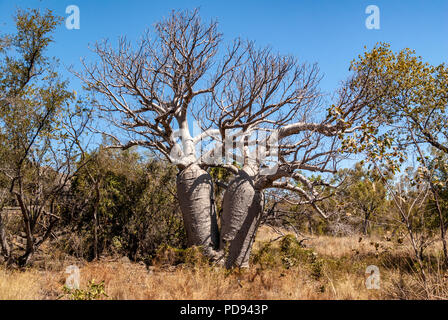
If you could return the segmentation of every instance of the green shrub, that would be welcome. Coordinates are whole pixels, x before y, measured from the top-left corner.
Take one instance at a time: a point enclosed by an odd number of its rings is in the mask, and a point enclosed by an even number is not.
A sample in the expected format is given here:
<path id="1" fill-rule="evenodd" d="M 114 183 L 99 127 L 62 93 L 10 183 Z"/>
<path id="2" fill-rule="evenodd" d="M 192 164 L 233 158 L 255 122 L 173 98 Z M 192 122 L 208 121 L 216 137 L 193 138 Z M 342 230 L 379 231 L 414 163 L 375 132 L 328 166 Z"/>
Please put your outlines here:
<path id="1" fill-rule="evenodd" d="M 209 260 L 204 256 L 202 252 L 201 247 L 195 246 L 190 247 L 185 249 L 175 248 L 168 245 L 161 245 L 157 250 L 154 257 L 152 261 L 153 264 L 159 266 L 174 266 L 182 264 L 192 267 L 200 266 L 204 266 L 209 264 Z"/>
<path id="2" fill-rule="evenodd" d="M 69 300 L 95 300 L 99 299 L 103 297 L 108 297 L 105 291 L 104 282 L 96 283 L 94 279 L 89 282 L 87 288 L 83 290 L 81 289 L 71 289 L 65 285 L 63 288 L 64 295 L 68 295 Z"/>
<path id="3" fill-rule="evenodd" d="M 291 235 L 285 235 L 280 241 L 279 245 L 275 246 L 273 242 L 267 242 L 261 246 L 261 247 L 254 255 L 252 259 L 253 264 L 258 264 L 263 269 L 279 267 L 288 269 L 301 263 L 306 263 L 311 250 L 303 248 L 295 237 Z"/>
<path id="4" fill-rule="evenodd" d="M 181 248 L 186 247 L 186 237 L 181 212 L 175 196 L 175 185 L 177 169 L 165 162 L 152 159 L 144 159 L 139 153 L 132 151 L 101 150 L 91 155 L 91 162 L 80 170 L 80 173 L 71 184 L 71 201 L 65 204 L 60 225 L 61 229 L 72 231 L 63 234 L 55 244 L 68 253 L 89 260 L 95 258 L 94 251 L 94 232 L 95 228 L 94 217 L 97 211 L 97 246 L 99 255 L 117 255 L 126 256 L 135 261 L 143 261 L 148 264 L 154 256 L 158 247 L 165 245 Z"/>
<path id="5" fill-rule="evenodd" d="M 258 266 L 262 269 L 273 269 L 277 268 L 288 269 L 301 265 L 309 268 L 312 277 L 317 280 L 320 279 L 323 274 L 324 260 L 318 257 L 316 253 L 311 249 L 305 248 L 301 246 L 299 241 L 293 235 L 286 235 L 280 240 L 279 245 L 276 245 L 272 242 L 266 242 L 254 255 L 252 259 L 253 264 Z"/>

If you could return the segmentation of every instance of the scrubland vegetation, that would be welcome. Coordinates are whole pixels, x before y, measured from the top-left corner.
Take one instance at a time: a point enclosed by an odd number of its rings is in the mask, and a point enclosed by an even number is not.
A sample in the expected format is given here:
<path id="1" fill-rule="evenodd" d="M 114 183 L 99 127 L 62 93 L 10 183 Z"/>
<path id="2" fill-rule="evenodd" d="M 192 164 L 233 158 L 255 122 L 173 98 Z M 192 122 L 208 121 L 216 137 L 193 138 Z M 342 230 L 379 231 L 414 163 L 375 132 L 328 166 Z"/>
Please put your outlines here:
<path id="1" fill-rule="evenodd" d="M 119 256 L 104 258 L 98 261 L 89 262 L 53 252 L 43 256 L 41 261 L 31 268 L 24 270 L 0 270 L 0 299 L 87 299 L 87 294 L 96 292 L 91 283 L 101 286 L 104 294 L 90 295 L 97 299 L 446 299 L 448 286 L 446 272 L 440 267 L 441 259 L 436 249 L 428 254 L 432 261 L 428 269 L 428 276 L 426 282 L 422 281 L 413 263 L 412 257 L 406 244 L 377 238 L 367 238 L 355 236 L 334 237 L 330 236 L 316 236 L 306 241 L 306 246 L 300 245 L 292 234 L 274 241 L 279 236 L 268 227 L 262 227 L 258 235 L 251 269 L 231 270 L 212 266 L 195 250 L 173 253 L 174 249 L 166 249 L 152 266 L 147 267 L 142 263 L 132 262 Z M 72 264 L 79 265 L 81 272 L 80 294 L 67 293 L 64 288 L 66 278 L 65 267 Z M 369 275 L 365 273 L 366 267 L 372 264 L 379 266 L 381 272 L 380 289 L 366 289 L 365 280 Z"/>

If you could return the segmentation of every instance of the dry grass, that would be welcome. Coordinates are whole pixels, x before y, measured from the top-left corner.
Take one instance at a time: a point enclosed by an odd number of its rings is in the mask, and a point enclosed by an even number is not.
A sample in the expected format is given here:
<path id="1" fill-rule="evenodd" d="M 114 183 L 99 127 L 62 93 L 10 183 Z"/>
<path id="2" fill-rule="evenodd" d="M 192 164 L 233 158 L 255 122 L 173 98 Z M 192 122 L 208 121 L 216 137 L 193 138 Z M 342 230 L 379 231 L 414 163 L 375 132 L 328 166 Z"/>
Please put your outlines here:
<path id="1" fill-rule="evenodd" d="M 309 279 L 306 270 L 264 271 L 249 270 L 238 273 L 228 274 L 223 269 L 203 268 L 177 268 L 172 271 L 162 271 L 148 272 L 145 267 L 137 264 L 125 264 L 120 262 L 98 263 L 89 263 L 81 269 L 82 280 L 80 288 L 86 288 L 88 281 L 93 280 L 97 282 L 104 281 L 106 294 L 112 299 L 363 299 L 375 297 L 362 288 L 362 280 L 356 281 L 350 276 L 337 283 L 333 291 L 320 293 L 321 283 Z M 49 273 L 43 274 L 32 270 L 24 272 L 13 272 L 12 274 L 0 273 L 0 299 L 56 299 L 62 296 L 62 289 L 66 276 L 63 272 Z"/>
<path id="2" fill-rule="evenodd" d="M 378 239 L 359 239 L 359 237 L 343 237 L 337 238 L 321 236 L 306 241 L 309 252 L 314 252 L 312 262 L 302 262 L 289 268 L 282 266 L 266 268 L 256 264 L 248 270 L 235 270 L 231 272 L 203 264 L 148 268 L 144 265 L 121 260 L 86 263 L 78 262 L 81 273 L 81 289 L 87 289 L 89 281 L 94 280 L 97 284 L 103 280 L 107 299 L 372 299 L 395 298 L 446 298 L 446 277 L 438 275 L 433 277 L 433 286 L 439 287 L 433 295 L 426 295 L 417 277 L 411 272 L 406 273 L 398 261 L 406 258 L 405 245 L 397 246 Z M 23 271 L 6 271 L 0 268 L 0 299 L 69 299 L 70 295 L 64 295 L 62 289 L 66 278 L 65 267 L 74 261 L 65 261 L 61 263 L 53 263 Z M 365 268 L 371 264 L 378 265 L 381 271 L 381 290 L 368 290 L 365 286 Z M 260 250 L 267 241 L 277 238 L 277 234 L 264 226 L 258 235 L 255 251 Z M 391 256 L 390 250 L 392 246 L 397 256 Z M 278 246 L 278 240 L 272 246 Z"/>
<path id="3" fill-rule="evenodd" d="M 15 299 L 40 299 L 42 296 L 40 292 L 41 282 L 40 276 L 37 271 L 29 271 L 25 272 L 13 271 L 6 271 L 0 268 L 0 300 Z"/>

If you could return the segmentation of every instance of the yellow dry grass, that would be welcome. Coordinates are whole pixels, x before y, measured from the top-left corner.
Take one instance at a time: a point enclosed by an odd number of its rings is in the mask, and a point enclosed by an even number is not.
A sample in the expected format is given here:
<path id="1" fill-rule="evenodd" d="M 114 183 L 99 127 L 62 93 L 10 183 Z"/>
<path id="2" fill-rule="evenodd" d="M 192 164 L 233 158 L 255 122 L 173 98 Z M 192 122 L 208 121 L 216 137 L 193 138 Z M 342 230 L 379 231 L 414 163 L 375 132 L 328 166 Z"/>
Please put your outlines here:
<path id="1" fill-rule="evenodd" d="M 254 270 L 245 271 L 229 275 L 222 269 L 204 268 L 177 268 L 172 271 L 164 271 L 148 272 L 144 266 L 133 264 L 124 264 L 117 261 L 107 263 L 90 263 L 81 269 L 81 288 L 86 288 L 88 281 L 93 280 L 97 283 L 101 281 L 105 282 L 105 291 L 110 299 L 236 299 L 367 299 L 374 296 L 362 288 L 362 280 L 358 281 L 349 276 L 339 281 L 331 291 L 324 293 L 319 292 L 319 283 L 310 280 L 305 270 L 301 272 L 296 270 L 283 272 L 269 271 L 258 273 Z M 57 272 L 53 276 L 32 271 L 7 273 L 3 271 L 0 274 L 0 299 L 45 299 L 70 298 L 63 295 L 62 290 L 66 275 L 62 272 Z"/>
<path id="2" fill-rule="evenodd" d="M 34 271 L 23 272 L 13 271 L 7 271 L 3 269 L 0 269 L 0 299 L 4 300 L 11 299 L 38 299 L 41 297 L 40 292 L 40 278 L 38 274 Z"/>

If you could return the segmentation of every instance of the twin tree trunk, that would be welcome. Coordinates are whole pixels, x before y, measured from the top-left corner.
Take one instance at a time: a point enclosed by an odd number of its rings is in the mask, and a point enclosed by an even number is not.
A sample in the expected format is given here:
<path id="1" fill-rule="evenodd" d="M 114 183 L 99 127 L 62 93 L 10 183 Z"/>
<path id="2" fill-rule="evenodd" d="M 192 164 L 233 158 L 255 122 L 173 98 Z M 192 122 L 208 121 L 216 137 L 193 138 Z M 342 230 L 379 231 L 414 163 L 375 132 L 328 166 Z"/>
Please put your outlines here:
<path id="1" fill-rule="evenodd" d="M 189 246 L 195 245 L 202 246 L 206 254 L 213 259 L 221 258 L 220 262 L 224 264 L 226 268 L 239 267 L 248 267 L 250 254 L 256 233 L 262 216 L 264 199 L 263 193 L 254 189 L 252 178 L 243 171 L 232 181 L 225 192 L 223 200 L 223 210 L 221 220 L 221 232 L 219 232 L 213 197 L 213 187 L 211 175 L 197 165 L 193 164 L 181 171 L 177 178 L 177 191 L 182 213 Z"/>

